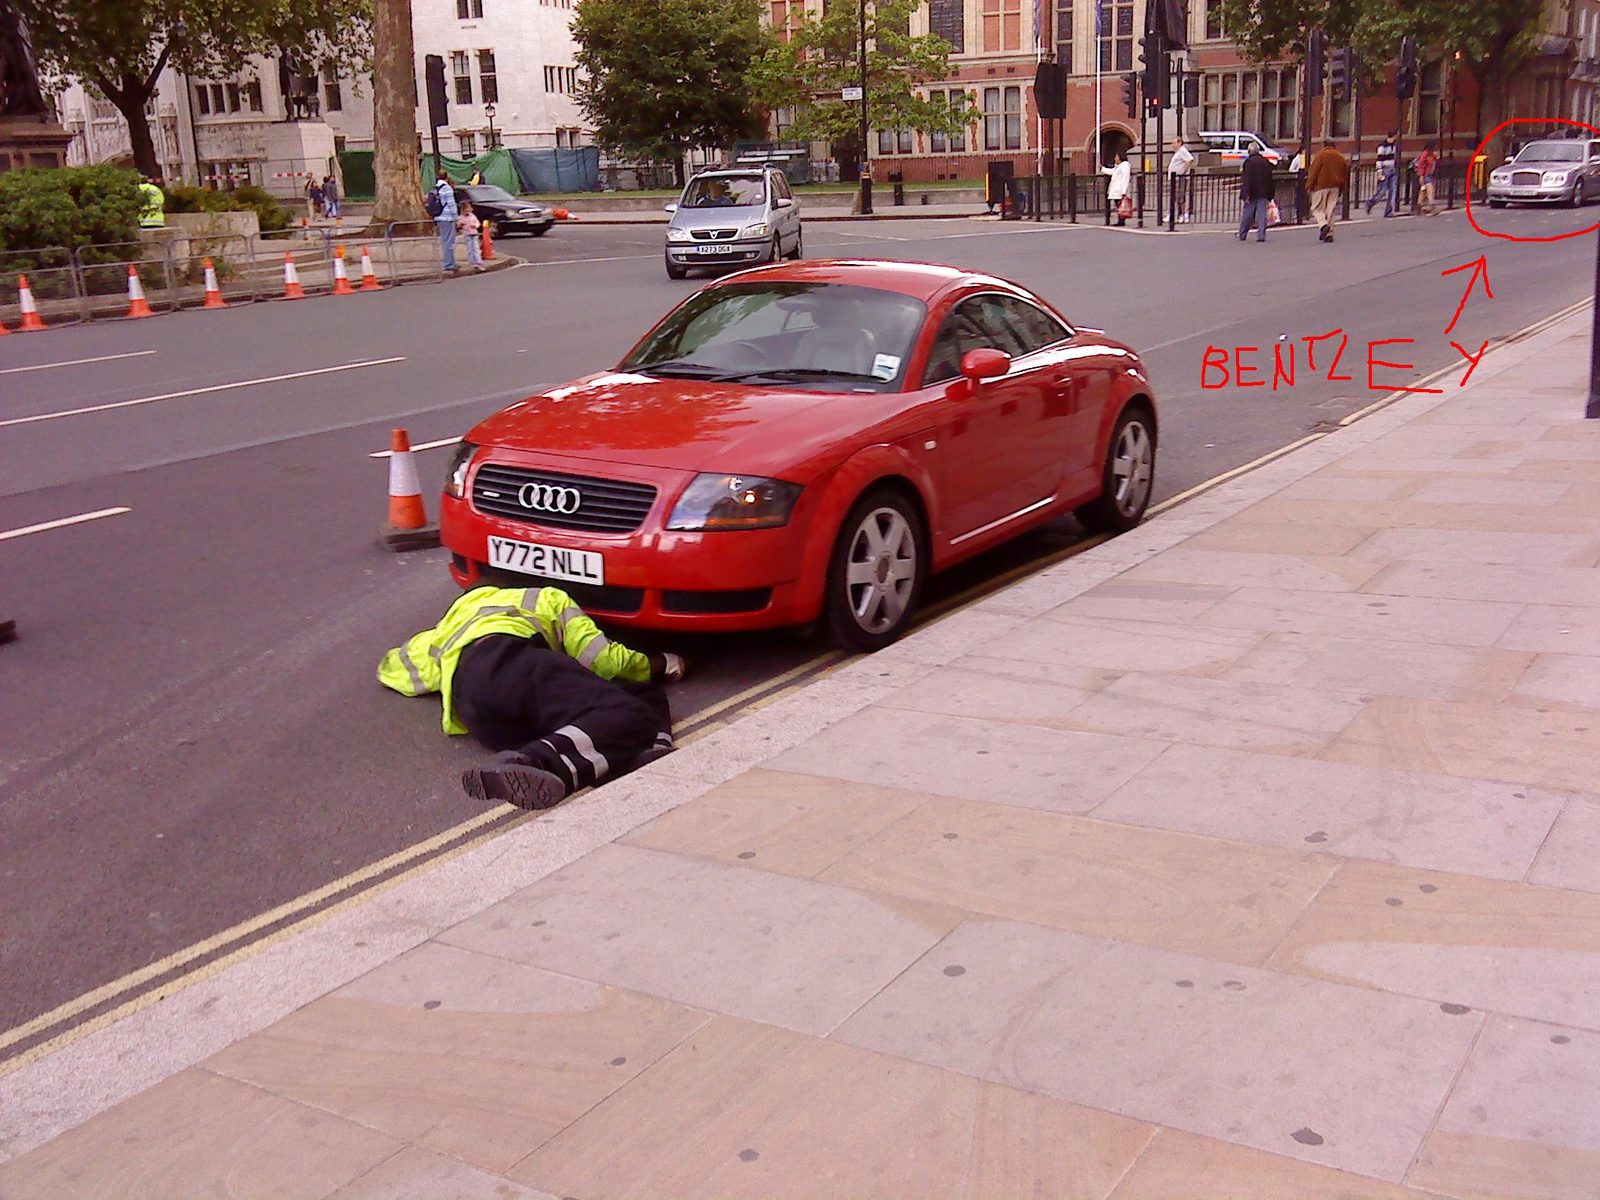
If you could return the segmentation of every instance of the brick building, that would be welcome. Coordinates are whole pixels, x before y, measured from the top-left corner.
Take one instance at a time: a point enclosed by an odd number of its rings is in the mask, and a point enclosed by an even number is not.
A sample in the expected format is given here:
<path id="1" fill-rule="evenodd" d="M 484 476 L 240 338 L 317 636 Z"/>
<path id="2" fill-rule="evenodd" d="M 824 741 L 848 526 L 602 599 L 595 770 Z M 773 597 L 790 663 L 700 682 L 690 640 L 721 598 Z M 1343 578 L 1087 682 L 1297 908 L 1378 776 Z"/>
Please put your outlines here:
<path id="1" fill-rule="evenodd" d="M 1033 174 L 1042 160 L 1045 138 L 1032 97 L 1037 62 L 1048 57 L 1068 67 L 1067 108 L 1062 143 L 1075 170 L 1090 170 L 1096 141 L 1096 59 L 1100 68 L 1100 142 L 1103 153 L 1139 145 L 1141 128 L 1123 104 L 1121 75 L 1138 68 L 1138 42 L 1145 25 L 1145 0 L 1100 0 L 1102 15 L 1097 37 L 1095 0 L 928 0 L 912 17 L 912 33 L 938 33 L 954 47 L 951 78 L 925 89 L 930 92 L 966 91 L 981 117 L 958 137 L 889 130 L 873 130 L 869 146 L 878 180 L 897 170 L 910 182 L 980 178 L 990 161 L 1010 160 L 1018 174 Z M 1188 5 L 1189 50 L 1177 56 L 1200 78 L 1200 105 L 1164 116 L 1169 137 L 1176 117 L 1191 140 L 1207 129 L 1255 130 L 1271 142 L 1294 148 L 1301 137 L 1302 106 L 1299 63 L 1250 64 L 1222 33 L 1217 0 L 1192 0 Z M 1600 122 L 1600 0 L 1552 0 L 1545 10 L 1537 58 L 1519 73 L 1510 90 L 1507 115 Z M 1362 101 L 1362 158 L 1368 158 L 1383 131 L 1399 127 L 1408 140 L 1437 138 L 1442 153 L 1466 157 L 1477 144 L 1482 108 L 1471 72 L 1450 57 L 1422 62 L 1415 97 L 1401 105 L 1390 86 Z M 1354 103 L 1316 99 L 1311 112 L 1312 137 L 1333 136 L 1347 152 L 1356 149 Z M 769 0 L 772 24 L 781 29 L 793 8 L 822 0 Z M 781 137 L 784 122 L 780 114 L 774 131 Z"/>

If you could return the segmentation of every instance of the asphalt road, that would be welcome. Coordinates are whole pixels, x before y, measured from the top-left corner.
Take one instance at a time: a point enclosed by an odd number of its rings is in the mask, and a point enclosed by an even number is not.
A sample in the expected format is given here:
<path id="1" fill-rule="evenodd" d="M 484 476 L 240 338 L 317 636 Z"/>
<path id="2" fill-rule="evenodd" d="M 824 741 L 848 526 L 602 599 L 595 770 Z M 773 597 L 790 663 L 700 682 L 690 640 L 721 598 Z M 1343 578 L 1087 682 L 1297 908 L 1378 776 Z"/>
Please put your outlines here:
<path id="1" fill-rule="evenodd" d="M 530 265 L 481 277 L 351 299 L 272 303 L 0 339 L 0 617 L 17 617 L 23 639 L 0 650 L 0 1032 L 482 813 L 455 782 L 473 747 L 439 733 L 437 701 L 409 701 L 380 689 L 371 675 L 381 651 L 435 620 L 454 594 L 439 552 L 392 556 L 373 540 L 385 510 L 383 450 L 390 425 L 405 424 L 416 442 L 454 436 L 510 398 L 613 363 L 652 321 L 701 284 L 665 279 L 657 228 L 576 226 L 500 245 Z M 1325 247 L 1308 231 L 1276 231 L 1264 247 L 1215 231 L 1169 236 L 1066 226 L 937 219 L 809 226 L 807 255 L 942 261 L 1007 276 L 1038 290 L 1078 323 L 1102 326 L 1143 351 L 1164 407 L 1158 500 L 1298 439 L 1423 374 L 1463 361 L 1451 338 L 1472 352 L 1582 298 L 1592 286 L 1594 237 L 1518 245 L 1484 238 L 1456 216 L 1349 224 Z M 694 643 L 699 672 L 673 696 L 679 719 L 690 719 L 815 659 L 821 648 L 787 633 Z M 1261 347 L 1268 381 L 1274 344 L 1340 328 L 1350 337 L 1337 382 L 1325 378 L 1324 342 L 1313 375 L 1300 346 L 1295 387 L 1200 388 L 1205 348 Z M 1077 530 L 1068 521 L 944 580 L 944 597 L 1073 542 Z M 1484 213 L 1499 228 L 1537 237 L 1584 227 L 1596 211 Z M 1444 336 L 1469 274 L 1440 275 L 1484 253 L 1494 299 L 1479 289 Z M 1377 355 L 1416 369 L 1377 371 L 1377 389 L 1367 388 L 1366 342 L 1400 338 Z M 113 507 L 128 512 L 17 537 L 5 532 Z M 422 455 L 430 490 L 445 451 Z M 0 1034 L 0 1059 L 31 1043 Z"/>

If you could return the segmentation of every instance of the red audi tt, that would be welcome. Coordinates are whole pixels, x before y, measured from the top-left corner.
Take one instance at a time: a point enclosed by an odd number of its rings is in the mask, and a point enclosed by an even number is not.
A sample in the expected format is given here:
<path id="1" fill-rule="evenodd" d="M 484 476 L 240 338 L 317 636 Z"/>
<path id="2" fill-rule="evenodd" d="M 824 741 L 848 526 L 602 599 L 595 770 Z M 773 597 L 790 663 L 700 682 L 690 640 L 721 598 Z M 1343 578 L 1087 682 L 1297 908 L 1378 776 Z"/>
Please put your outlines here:
<path id="1" fill-rule="evenodd" d="M 457 450 L 441 505 L 441 530 L 458 584 L 559 582 L 585 607 L 620 624 L 683 630 L 741 630 L 824 622 L 836 642 L 854 649 L 880 649 L 905 630 L 928 575 L 1069 512 L 1094 530 L 1124 531 L 1141 520 L 1153 487 L 1158 422 L 1152 390 L 1138 355 L 1100 331 L 1075 327 L 1038 297 L 1011 282 L 941 266 L 871 261 L 807 261 L 742 272 L 708 286 L 672 310 L 614 369 L 524 399 L 475 426 Z"/>

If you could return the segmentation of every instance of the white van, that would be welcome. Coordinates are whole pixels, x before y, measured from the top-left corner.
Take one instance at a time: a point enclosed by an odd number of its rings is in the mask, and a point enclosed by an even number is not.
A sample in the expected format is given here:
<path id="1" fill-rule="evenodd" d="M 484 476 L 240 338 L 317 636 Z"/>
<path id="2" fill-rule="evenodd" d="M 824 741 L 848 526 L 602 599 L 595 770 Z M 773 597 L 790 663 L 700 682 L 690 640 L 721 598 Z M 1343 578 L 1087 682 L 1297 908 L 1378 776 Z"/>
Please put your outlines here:
<path id="1" fill-rule="evenodd" d="M 1252 145 L 1258 146 L 1263 156 L 1276 167 L 1291 156 L 1275 147 L 1260 135 L 1252 131 L 1202 131 L 1201 137 L 1210 152 L 1215 154 L 1219 162 L 1228 165 L 1239 165 L 1246 158 Z"/>

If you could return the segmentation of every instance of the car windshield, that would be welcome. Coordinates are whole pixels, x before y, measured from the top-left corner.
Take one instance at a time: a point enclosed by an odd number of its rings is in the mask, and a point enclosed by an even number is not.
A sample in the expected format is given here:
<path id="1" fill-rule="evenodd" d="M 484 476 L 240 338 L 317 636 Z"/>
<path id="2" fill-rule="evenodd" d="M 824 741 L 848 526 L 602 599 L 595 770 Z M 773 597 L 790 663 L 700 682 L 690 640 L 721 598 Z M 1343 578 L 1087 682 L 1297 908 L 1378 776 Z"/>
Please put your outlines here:
<path id="1" fill-rule="evenodd" d="M 1528 145 L 1521 150 L 1515 159 L 1516 163 L 1577 162 L 1582 160 L 1582 148 L 1578 142 L 1539 142 Z"/>
<path id="2" fill-rule="evenodd" d="M 504 189 L 496 185 L 474 185 L 465 189 L 469 198 L 475 202 L 484 201 L 517 202 L 517 198 Z"/>
<path id="3" fill-rule="evenodd" d="M 681 304 L 618 368 L 665 377 L 799 387 L 828 391 L 888 391 L 898 386 L 927 310 L 921 302 L 903 294 L 852 285 L 773 280 L 734 283 L 708 288 Z"/>
<path id="4" fill-rule="evenodd" d="M 760 175 L 702 177 L 692 180 L 686 189 L 681 204 L 685 208 L 753 206 L 765 203 L 765 183 Z"/>

